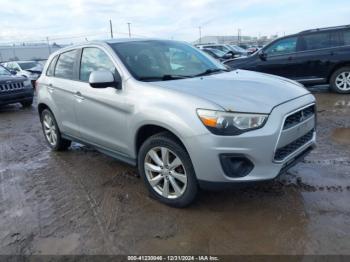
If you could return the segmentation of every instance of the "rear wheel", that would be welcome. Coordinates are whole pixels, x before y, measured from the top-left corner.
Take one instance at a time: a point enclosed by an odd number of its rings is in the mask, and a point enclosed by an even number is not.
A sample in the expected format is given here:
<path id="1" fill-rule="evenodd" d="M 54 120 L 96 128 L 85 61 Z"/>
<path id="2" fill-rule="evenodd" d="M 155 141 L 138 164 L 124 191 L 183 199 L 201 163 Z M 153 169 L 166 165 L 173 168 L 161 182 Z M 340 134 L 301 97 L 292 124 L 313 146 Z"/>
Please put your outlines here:
<path id="1" fill-rule="evenodd" d="M 46 140 L 51 148 L 56 151 L 60 151 L 65 150 L 71 145 L 71 141 L 62 138 L 61 133 L 59 129 L 56 121 L 51 111 L 47 109 L 45 109 L 41 114 L 41 119 L 42 127 L 45 137 Z"/>
<path id="2" fill-rule="evenodd" d="M 344 67 L 335 71 L 332 76 L 330 80 L 330 85 L 332 90 L 338 93 L 346 94 L 350 93 L 350 67 Z"/>
<path id="3" fill-rule="evenodd" d="M 194 170 L 189 156 L 183 146 L 169 133 L 165 132 L 160 134 L 155 135 L 146 140 L 139 150 L 138 163 L 139 171 L 151 195 L 158 200 L 168 205 L 176 207 L 184 207 L 193 202 L 197 194 L 198 188 Z"/>

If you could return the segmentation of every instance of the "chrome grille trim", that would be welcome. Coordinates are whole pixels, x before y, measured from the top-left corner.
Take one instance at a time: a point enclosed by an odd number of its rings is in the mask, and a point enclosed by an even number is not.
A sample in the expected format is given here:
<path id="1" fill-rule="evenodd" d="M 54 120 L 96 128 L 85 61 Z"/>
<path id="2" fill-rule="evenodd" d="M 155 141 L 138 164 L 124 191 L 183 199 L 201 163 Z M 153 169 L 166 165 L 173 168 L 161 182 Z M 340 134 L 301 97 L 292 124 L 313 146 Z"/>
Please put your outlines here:
<path id="1" fill-rule="evenodd" d="M 0 84 L 0 92 L 6 92 L 15 90 L 19 90 L 24 88 L 24 83 L 22 82 L 18 82 L 16 83 Z"/>
<path id="2" fill-rule="evenodd" d="M 316 121 L 316 104 L 314 103 L 310 103 L 312 104 L 307 104 L 307 105 L 297 109 L 287 114 L 283 119 L 278 138 L 275 147 L 272 160 L 275 163 L 281 163 L 287 160 L 291 157 L 295 155 L 301 150 L 310 145 L 313 140 L 314 140 L 315 134 L 316 122 L 313 131 L 312 138 L 304 144 L 299 147 L 299 148 L 287 155 L 281 160 L 279 160 L 275 158 L 278 148 L 279 143 L 283 132 L 284 131 L 288 130 L 289 129 L 284 129 L 285 123 L 287 118 L 292 115 L 305 109 L 310 107 L 314 107 L 314 112 L 313 116 L 314 116 Z M 296 124 L 296 125 L 301 124 L 309 120 L 310 118 L 309 116 L 308 118 Z M 299 138 L 297 136 L 295 140 L 298 140 Z"/>

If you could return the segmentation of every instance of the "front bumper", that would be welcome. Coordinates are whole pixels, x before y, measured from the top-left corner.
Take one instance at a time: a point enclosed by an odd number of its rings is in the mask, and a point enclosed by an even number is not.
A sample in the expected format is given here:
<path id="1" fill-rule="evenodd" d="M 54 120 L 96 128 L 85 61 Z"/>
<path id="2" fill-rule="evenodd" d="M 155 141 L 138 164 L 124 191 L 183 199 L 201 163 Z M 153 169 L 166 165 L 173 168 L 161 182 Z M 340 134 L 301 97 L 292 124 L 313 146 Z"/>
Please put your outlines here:
<path id="1" fill-rule="evenodd" d="M 32 100 L 34 96 L 34 90 L 31 88 L 23 88 L 25 89 L 18 90 L 14 90 L 7 92 L 0 92 L 0 105 L 4 105 L 8 104 L 24 102 Z"/>
<path id="2" fill-rule="evenodd" d="M 265 126 L 260 129 L 244 133 L 238 136 L 217 136 L 212 134 L 208 134 L 187 138 L 185 143 L 190 155 L 197 177 L 201 184 L 216 183 L 226 184 L 224 183 L 258 181 L 269 180 L 277 177 L 280 173 L 285 171 L 298 161 L 300 161 L 300 156 L 304 156 L 316 145 L 316 133 L 312 131 L 315 127 L 315 117 L 310 118 L 306 123 L 296 127 L 295 132 L 291 132 L 294 136 L 301 135 L 312 132 L 311 139 L 281 161 L 275 161 L 275 154 L 277 147 L 284 144 L 289 137 L 281 138 L 282 128 L 286 116 L 298 109 L 315 103 L 315 98 L 311 95 L 307 95 L 278 106 L 273 109 Z M 246 157 L 254 166 L 247 176 L 237 177 L 228 176 L 224 170 L 220 158 L 221 155 L 229 155 L 232 154 Z"/>

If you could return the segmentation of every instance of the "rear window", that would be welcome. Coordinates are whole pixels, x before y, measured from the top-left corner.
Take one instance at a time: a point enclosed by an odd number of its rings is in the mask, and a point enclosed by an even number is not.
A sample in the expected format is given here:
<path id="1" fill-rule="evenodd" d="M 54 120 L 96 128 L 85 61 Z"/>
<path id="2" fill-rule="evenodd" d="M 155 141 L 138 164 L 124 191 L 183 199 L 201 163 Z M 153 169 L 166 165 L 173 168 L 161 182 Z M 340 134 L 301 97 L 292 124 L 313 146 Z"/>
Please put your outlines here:
<path id="1" fill-rule="evenodd" d="M 341 37 L 341 33 L 338 31 L 335 31 L 331 32 L 326 32 L 307 35 L 301 37 L 301 46 L 303 50 L 312 50 L 328 48 L 334 47 L 341 46 L 343 45 Z"/>
<path id="2" fill-rule="evenodd" d="M 77 54 L 77 50 L 73 50 L 61 54 L 58 59 L 55 70 L 55 74 L 53 74 L 57 77 L 69 79 L 73 79 L 74 77 L 74 67 L 75 59 Z"/>

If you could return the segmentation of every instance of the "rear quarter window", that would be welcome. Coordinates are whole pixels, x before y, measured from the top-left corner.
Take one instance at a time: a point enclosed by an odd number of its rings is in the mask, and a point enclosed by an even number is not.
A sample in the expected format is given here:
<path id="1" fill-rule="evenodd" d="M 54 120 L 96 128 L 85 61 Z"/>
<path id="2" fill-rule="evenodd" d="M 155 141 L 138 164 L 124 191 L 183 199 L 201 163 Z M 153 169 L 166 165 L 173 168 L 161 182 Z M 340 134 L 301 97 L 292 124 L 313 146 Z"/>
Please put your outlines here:
<path id="1" fill-rule="evenodd" d="M 46 75 L 49 76 L 53 76 L 54 74 L 55 65 L 57 60 L 58 56 L 55 56 L 51 61 L 49 66 L 46 72 Z"/>
<path id="2" fill-rule="evenodd" d="M 77 54 L 78 50 L 71 50 L 73 51 L 68 51 L 60 55 L 56 64 L 54 76 L 56 77 L 68 79 L 73 79 L 74 77 L 74 67 Z"/>

